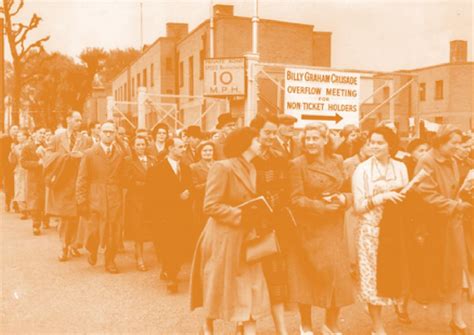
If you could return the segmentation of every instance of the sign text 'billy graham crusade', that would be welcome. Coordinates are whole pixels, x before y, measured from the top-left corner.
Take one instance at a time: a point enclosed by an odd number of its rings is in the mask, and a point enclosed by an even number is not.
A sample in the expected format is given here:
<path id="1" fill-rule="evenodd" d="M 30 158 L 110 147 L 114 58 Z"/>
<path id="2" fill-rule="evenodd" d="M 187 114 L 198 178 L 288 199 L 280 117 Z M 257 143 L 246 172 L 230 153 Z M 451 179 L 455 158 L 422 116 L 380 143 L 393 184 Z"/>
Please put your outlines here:
<path id="1" fill-rule="evenodd" d="M 296 127 L 301 128 L 310 123 L 317 121 L 324 122 L 331 128 L 336 129 L 340 129 L 349 124 L 359 125 L 360 76 L 360 74 L 344 72 L 314 70 L 310 69 L 293 68 L 285 68 L 285 113 L 293 116 L 298 119 Z"/>

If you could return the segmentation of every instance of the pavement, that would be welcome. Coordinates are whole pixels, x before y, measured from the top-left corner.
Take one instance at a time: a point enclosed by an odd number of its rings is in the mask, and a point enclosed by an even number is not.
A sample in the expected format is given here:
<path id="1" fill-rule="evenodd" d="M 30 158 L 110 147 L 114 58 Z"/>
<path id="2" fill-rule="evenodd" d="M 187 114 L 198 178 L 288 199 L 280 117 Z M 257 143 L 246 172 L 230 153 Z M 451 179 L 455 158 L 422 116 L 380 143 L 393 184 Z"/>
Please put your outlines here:
<path id="1" fill-rule="evenodd" d="M 1 267 L 1 334 L 198 334 L 203 317 L 202 310 L 191 312 L 189 307 L 188 284 L 190 265 L 185 266 L 180 277 L 179 293 L 172 295 L 167 294 L 165 283 L 159 280 L 160 266 L 154 256 L 152 244 L 145 244 L 145 261 L 149 268 L 148 273 L 136 270 L 132 243 L 126 243 L 124 252 L 118 254 L 116 262 L 121 273 L 114 275 L 104 272 L 103 259 L 100 255 L 97 265 L 92 267 L 87 263 L 85 251 L 82 256 L 63 263 L 57 261 L 59 241 L 55 227 L 43 231 L 41 236 L 33 236 L 30 221 L 22 221 L 17 214 L 1 212 L 0 213 Z M 433 305 L 423 306 L 411 301 L 410 306 L 411 325 L 399 324 L 391 307 L 384 310 L 387 334 L 419 335 L 424 334 L 449 334 L 450 306 Z M 341 328 L 345 334 L 363 335 L 370 334 L 370 320 L 362 302 L 343 308 L 341 315 Z M 297 312 L 293 309 L 286 312 L 286 320 L 290 334 L 298 334 L 299 321 Z M 258 334 L 275 334 L 270 314 L 257 322 Z M 232 323 L 216 321 L 215 334 L 234 334 L 236 326 Z M 313 327 L 316 335 L 320 333 L 324 311 L 313 307 Z M 466 323 L 473 329 L 473 305 L 467 302 L 464 309 Z"/>

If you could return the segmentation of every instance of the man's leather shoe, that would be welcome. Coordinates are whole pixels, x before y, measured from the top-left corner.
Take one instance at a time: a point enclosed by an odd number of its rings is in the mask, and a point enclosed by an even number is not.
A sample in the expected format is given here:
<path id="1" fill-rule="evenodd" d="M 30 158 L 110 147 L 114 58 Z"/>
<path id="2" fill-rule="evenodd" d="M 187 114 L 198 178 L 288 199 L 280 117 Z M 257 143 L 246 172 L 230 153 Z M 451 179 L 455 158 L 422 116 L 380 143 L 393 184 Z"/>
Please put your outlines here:
<path id="1" fill-rule="evenodd" d="M 67 261 L 68 257 L 68 249 L 66 248 L 62 248 L 61 251 L 60 256 L 59 254 L 58 259 L 60 262 L 64 262 Z"/>
<path id="2" fill-rule="evenodd" d="M 164 281 L 168 279 L 168 274 L 166 272 L 162 271 L 161 270 L 160 276 L 160 280 L 163 280 Z"/>
<path id="3" fill-rule="evenodd" d="M 92 266 L 96 265 L 97 261 L 97 253 L 91 253 L 88 257 L 87 262 L 88 260 L 88 263 Z"/>
<path id="4" fill-rule="evenodd" d="M 173 280 L 169 282 L 168 281 L 167 288 L 168 293 L 173 294 L 177 293 L 178 291 L 178 285 L 177 281 Z"/>
<path id="5" fill-rule="evenodd" d="M 74 257 L 78 257 L 82 254 L 78 251 L 78 249 L 74 247 L 69 247 L 69 253 Z"/>
<path id="6" fill-rule="evenodd" d="M 105 265 L 105 270 L 110 273 L 113 274 L 117 274 L 119 272 L 117 267 L 115 263 L 114 262 L 110 262 Z"/>
<path id="7" fill-rule="evenodd" d="M 41 233 L 41 232 L 40 228 L 33 228 L 33 233 L 35 236 L 39 236 Z"/>

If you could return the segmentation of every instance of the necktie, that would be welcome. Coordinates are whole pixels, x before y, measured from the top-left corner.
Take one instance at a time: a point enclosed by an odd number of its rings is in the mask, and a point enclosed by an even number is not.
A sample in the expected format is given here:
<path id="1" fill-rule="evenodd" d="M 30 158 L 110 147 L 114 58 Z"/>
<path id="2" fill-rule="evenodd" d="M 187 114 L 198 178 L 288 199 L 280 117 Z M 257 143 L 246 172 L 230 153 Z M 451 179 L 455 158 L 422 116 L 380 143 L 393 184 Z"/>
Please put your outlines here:
<path id="1" fill-rule="evenodd" d="M 75 132 L 72 132 L 70 137 L 70 141 L 69 146 L 70 151 L 72 151 L 74 147 L 76 142 L 77 136 Z"/>
<path id="2" fill-rule="evenodd" d="M 286 151 L 290 154 L 291 154 L 291 146 L 289 141 L 288 141 L 285 146 L 286 147 Z"/>
<path id="3" fill-rule="evenodd" d="M 112 154 L 112 147 L 110 146 L 111 147 L 107 147 L 106 152 L 107 157 L 110 158 Z"/>

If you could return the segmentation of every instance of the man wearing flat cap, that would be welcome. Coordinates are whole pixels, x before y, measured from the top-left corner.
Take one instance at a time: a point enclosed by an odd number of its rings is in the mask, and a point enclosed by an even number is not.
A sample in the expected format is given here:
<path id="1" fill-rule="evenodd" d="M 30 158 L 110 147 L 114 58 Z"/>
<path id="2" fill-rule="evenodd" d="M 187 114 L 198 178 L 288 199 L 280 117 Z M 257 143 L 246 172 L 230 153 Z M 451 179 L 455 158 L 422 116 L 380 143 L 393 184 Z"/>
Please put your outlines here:
<path id="1" fill-rule="evenodd" d="M 290 115 L 284 114 L 278 115 L 278 133 L 275 140 L 273 148 L 280 152 L 284 157 L 288 159 L 292 159 L 302 154 L 301 145 L 295 139 L 295 130 L 294 125 L 298 119 Z"/>
<path id="2" fill-rule="evenodd" d="M 203 138 L 203 134 L 200 127 L 195 125 L 192 125 L 187 127 L 185 131 L 187 135 L 187 148 L 182 159 L 182 163 L 188 166 L 196 162 L 196 149 Z"/>
<path id="3" fill-rule="evenodd" d="M 226 113 L 219 115 L 218 120 L 216 127 L 219 131 L 219 136 L 215 143 L 215 154 L 216 160 L 221 160 L 226 158 L 223 151 L 223 147 L 225 140 L 229 133 L 233 131 L 236 127 L 236 121 L 234 117 L 233 117 L 231 113 Z"/>

